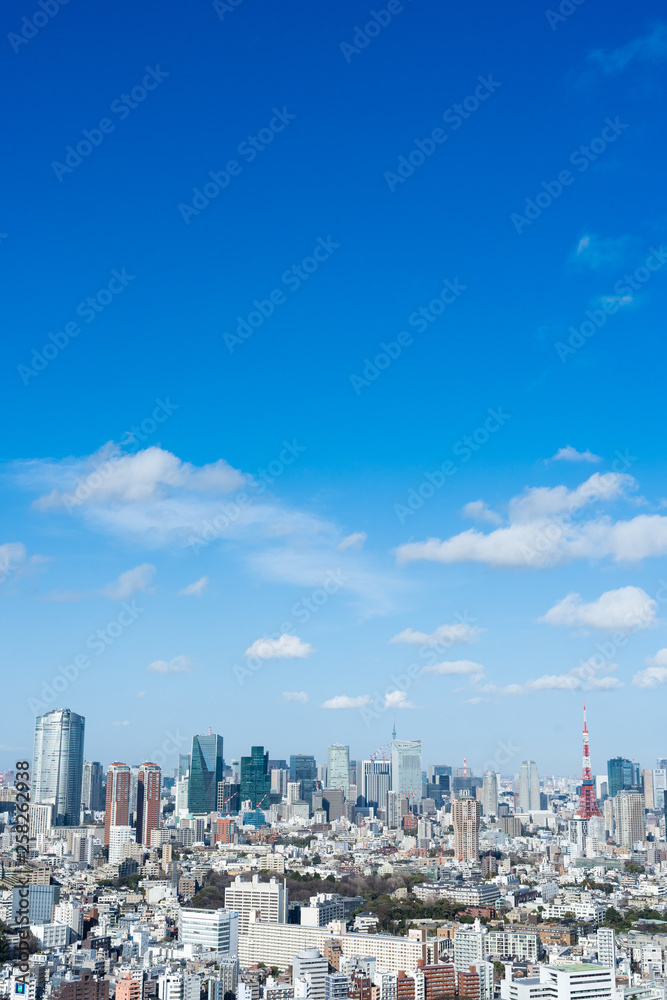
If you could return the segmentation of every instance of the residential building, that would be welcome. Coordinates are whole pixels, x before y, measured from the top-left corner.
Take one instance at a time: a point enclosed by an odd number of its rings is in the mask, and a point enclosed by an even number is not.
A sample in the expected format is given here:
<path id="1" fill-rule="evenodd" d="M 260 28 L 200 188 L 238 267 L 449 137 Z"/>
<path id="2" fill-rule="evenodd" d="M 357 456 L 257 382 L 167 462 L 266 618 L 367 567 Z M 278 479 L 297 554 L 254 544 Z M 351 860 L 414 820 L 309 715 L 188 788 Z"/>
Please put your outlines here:
<path id="1" fill-rule="evenodd" d="M 77 975 L 72 971 L 68 971 L 51 993 L 51 1000 L 109 1000 L 109 980 L 94 977 L 91 972 L 80 971 Z"/>
<path id="2" fill-rule="evenodd" d="M 138 776 L 137 805 L 137 842 L 150 846 L 151 832 L 158 829 L 160 825 L 161 768 L 156 763 L 146 762 L 140 765 Z"/>
<path id="3" fill-rule="evenodd" d="M 328 960 L 316 949 L 307 949 L 296 953 L 292 965 L 292 981 L 294 988 L 294 996 L 303 1000 L 326 1000 L 326 980 L 328 973 Z"/>
<path id="4" fill-rule="evenodd" d="M 597 941 L 598 963 L 602 966 L 614 970 L 616 969 L 616 950 L 615 931 L 611 928 L 605 928 L 601 927 L 597 929 Z"/>
<path id="5" fill-rule="evenodd" d="M 179 943 L 200 946 L 203 950 L 217 952 L 221 954 L 234 957 L 238 956 L 239 915 L 232 909 L 226 907 L 213 910 L 181 907 L 179 913 Z"/>
<path id="6" fill-rule="evenodd" d="M 644 797 L 640 791 L 622 790 L 616 794 L 614 802 L 614 813 L 616 828 L 616 839 L 617 843 L 627 848 L 632 849 L 635 843 L 644 841 L 645 834 L 644 823 Z"/>
<path id="7" fill-rule="evenodd" d="M 463 794 L 455 799 L 452 805 L 452 816 L 455 836 L 454 857 L 462 861 L 477 861 L 479 857 L 479 836 L 481 812 L 481 803 L 468 794 Z"/>
<path id="8" fill-rule="evenodd" d="M 482 811 L 485 816 L 498 816 L 498 778 L 496 772 L 492 771 L 486 771 L 483 778 L 482 793 Z"/>
<path id="9" fill-rule="evenodd" d="M 501 981 L 501 1000 L 613 1000 L 615 993 L 614 977 L 611 969 L 606 969 L 599 965 L 573 963 L 556 966 L 540 966 L 539 977 L 534 977 L 511 980 L 511 966 L 508 966 L 505 979 Z"/>
<path id="10" fill-rule="evenodd" d="M 85 724 L 85 718 L 67 709 L 57 709 L 37 717 L 35 722 L 32 785 L 32 801 L 37 804 L 49 804 L 53 806 L 53 822 L 55 826 L 77 826 L 80 820 Z"/>
<path id="11" fill-rule="evenodd" d="M 108 767 L 106 782 L 105 820 L 104 835 L 104 842 L 107 846 L 110 842 L 110 831 L 112 826 L 121 827 L 126 827 L 130 825 L 130 768 L 126 763 L 114 762 Z"/>
<path id="12" fill-rule="evenodd" d="M 26 887 L 14 887 L 12 895 L 12 920 L 16 920 L 20 912 L 25 913 L 24 908 L 19 906 L 20 901 L 25 899 L 27 894 L 29 905 L 27 913 L 30 924 L 50 923 L 53 918 L 53 909 L 60 900 L 60 886 L 47 884 L 33 884 Z"/>
<path id="13" fill-rule="evenodd" d="M 143 1000 L 143 977 L 140 979 L 129 974 L 125 974 L 116 980 L 115 1000 Z"/>
<path id="14" fill-rule="evenodd" d="M 287 922 L 288 892 L 285 882 L 281 882 L 274 876 L 268 881 L 262 881 L 259 875 L 254 875 L 250 881 L 246 881 L 239 875 L 225 890 L 225 909 L 238 912 L 240 934 L 244 935 L 248 933 L 251 911 L 257 911 L 254 918 L 268 924 L 283 924 Z"/>
<path id="15" fill-rule="evenodd" d="M 136 830 L 132 827 L 128 825 L 115 825 L 110 827 L 108 845 L 109 846 L 108 859 L 110 864 L 120 862 L 125 855 L 123 849 L 125 844 L 136 842 Z"/>

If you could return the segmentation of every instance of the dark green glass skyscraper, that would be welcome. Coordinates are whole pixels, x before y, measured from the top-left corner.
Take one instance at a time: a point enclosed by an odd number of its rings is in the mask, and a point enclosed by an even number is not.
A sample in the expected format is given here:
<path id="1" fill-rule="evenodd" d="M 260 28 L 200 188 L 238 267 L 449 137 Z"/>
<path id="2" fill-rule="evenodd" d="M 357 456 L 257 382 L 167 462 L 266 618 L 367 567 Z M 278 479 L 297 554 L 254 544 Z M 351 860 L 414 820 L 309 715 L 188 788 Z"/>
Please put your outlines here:
<path id="1" fill-rule="evenodd" d="M 241 804 L 249 800 L 253 809 L 258 807 L 268 809 L 270 802 L 271 779 L 268 766 L 269 758 L 269 753 L 264 751 L 264 746 L 251 747 L 251 756 L 241 758 L 240 789 Z"/>
<path id="2" fill-rule="evenodd" d="M 193 737 L 189 779 L 188 784 L 188 810 L 192 813 L 204 813 L 215 811 L 217 807 L 217 788 L 223 777 L 223 737 L 211 733 L 198 735 Z"/>

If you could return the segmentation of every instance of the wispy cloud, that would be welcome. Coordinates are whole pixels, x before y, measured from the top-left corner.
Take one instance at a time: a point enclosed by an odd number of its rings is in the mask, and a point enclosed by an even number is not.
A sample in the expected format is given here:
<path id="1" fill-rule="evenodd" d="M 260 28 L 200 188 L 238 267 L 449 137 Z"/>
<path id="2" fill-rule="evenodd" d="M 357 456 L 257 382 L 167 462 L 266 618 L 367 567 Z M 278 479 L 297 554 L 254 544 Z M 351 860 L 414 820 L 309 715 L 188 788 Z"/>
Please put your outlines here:
<path id="1" fill-rule="evenodd" d="M 574 251 L 570 257 L 570 263 L 581 268 L 589 268 L 593 270 L 601 270 L 605 268 L 621 264 L 627 257 L 631 249 L 632 240 L 627 236 L 615 238 L 603 238 L 594 234 L 588 233 L 581 237 Z"/>
<path id="2" fill-rule="evenodd" d="M 478 688 L 478 693 L 504 697 L 520 696 L 547 691 L 612 691 L 623 687 L 623 683 L 613 675 L 618 669 L 616 664 L 599 662 L 601 657 L 593 657 L 566 673 L 560 674 L 545 674 L 537 678 L 501 686 L 486 682 Z"/>
<path id="3" fill-rule="evenodd" d="M 370 705 L 371 699 L 369 695 L 352 696 L 344 695 L 338 695 L 322 703 L 321 707 L 325 709 L 335 710 L 350 709 L 358 709 Z"/>
<path id="4" fill-rule="evenodd" d="M 305 642 L 295 635 L 283 634 L 276 639 L 264 638 L 255 640 L 244 653 L 244 657 L 257 657 L 261 659 L 302 659 L 311 655 L 314 650 L 310 644 Z"/>
<path id="5" fill-rule="evenodd" d="M 190 584 L 178 591 L 179 596 L 194 596 L 199 597 L 204 593 L 209 581 L 209 576 L 202 576 L 200 579 Z"/>
<path id="6" fill-rule="evenodd" d="M 135 593 L 148 591 L 156 571 L 156 567 L 149 563 L 144 563 L 121 574 L 116 581 L 107 585 L 101 592 L 102 595 L 111 599 L 120 601 L 130 599 Z"/>
<path id="7" fill-rule="evenodd" d="M 502 523 L 502 517 L 494 511 L 482 500 L 477 500 L 466 503 L 461 511 L 463 517 L 476 520 L 483 521 L 494 524 L 498 524 Z"/>
<path id="8" fill-rule="evenodd" d="M 129 720 L 125 720 L 121 721 L 114 721 L 110 724 L 115 727 L 126 727 L 130 725 L 130 724 Z"/>
<path id="9" fill-rule="evenodd" d="M 344 551 L 347 549 L 352 548 L 361 549 L 367 539 L 367 532 L 357 532 L 347 536 L 339 543 L 337 547 L 339 551 Z"/>
<path id="10" fill-rule="evenodd" d="M 309 695 L 303 691 L 283 691 L 282 696 L 285 701 L 289 701 L 303 703 L 307 703 L 309 700 Z"/>
<path id="11" fill-rule="evenodd" d="M 467 660 L 459 660 L 457 661 L 446 661 L 426 666 L 422 669 L 422 673 L 443 676 L 470 675 L 479 678 L 484 674 L 484 667 L 480 664 L 476 662 Z"/>
<path id="12" fill-rule="evenodd" d="M 549 461 L 587 462 L 596 463 L 601 462 L 601 457 L 596 455 L 589 450 L 580 451 L 569 445 L 559 449 L 552 457 Z"/>
<path id="13" fill-rule="evenodd" d="M 149 663 L 147 670 L 152 673 L 165 674 L 190 673 L 193 668 L 193 664 L 190 658 L 184 655 L 179 655 L 169 661 L 163 660 L 156 660 Z"/>
<path id="14" fill-rule="evenodd" d="M 619 589 L 605 592 L 597 600 L 586 603 L 578 593 L 570 593 L 547 612 L 539 621 L 553 625 L 579 626 L 612 631 L 633 631 L 650 627 L 656 624 L 657 602 L 642 589 L 634 586 L 627 586 Z"/>
<path id="15" fill-rule="evenodd" d="M 599 49 L 591 52 L 588 57 L 589 61 L 605 73 L 609 74 L 622 73 L 633 61 L 656 63 L 663 62 L 667 57 L 667 24 L 658 22 L 653 27 L 649 33 L 634 39 L 622 46 L 612 50 L 607 51 Z"/>
<path id="16" fill-rule="evenodd" d="M 389 640 L 392 643 L 398 643 L 434 647 L 442 646 L 446 647 L 458 642 L 468 643 L 474 641 L 483 630 L 475 626 L 471 626 L 465 623 L 443 624 L 430 633 L 416 631 L 411 628 L 405 629 Z"/>

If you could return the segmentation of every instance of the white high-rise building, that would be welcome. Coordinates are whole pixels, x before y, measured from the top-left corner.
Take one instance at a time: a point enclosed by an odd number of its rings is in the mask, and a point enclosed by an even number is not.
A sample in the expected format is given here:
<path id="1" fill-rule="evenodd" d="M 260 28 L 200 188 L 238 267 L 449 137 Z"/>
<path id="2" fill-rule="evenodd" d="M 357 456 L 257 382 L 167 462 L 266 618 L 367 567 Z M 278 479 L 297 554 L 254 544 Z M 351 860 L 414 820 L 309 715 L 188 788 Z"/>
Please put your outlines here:
<path id="1" fill-rule="evenodd" d="M 327 769 L 329 785 L 326 787 L 340 789 L 344 792 L 347 801 L 350 795 L 349 764 L 349 746 L 340 744 L 329 745 L 328 752 L 328 765 Z"/>
<path id="2" fill-rule="evenodd" d="M 483 778 L 482 795 L 482 808 L 484 816 L 498 816 L 498 780 L 496 772 L 492 771 L 486 771 Z"/>
<path id="3" fill-rule="evenodd" d="M 597 941 L 598 963 L 604 967 L 614 970 L 616 969 L 616 952 L 615 931 L 610 928 L 598 928 L 597 933 Z"/>
<path id="4" fill-rule="evenodd" d="M 252 880 L 246 881 L 239 875 L 225 890 L 225 909 L 238 912 L 239 921 L 239 933 L 246 935 L 251 911 L 255 911 L 256 919 L 268 923 L 287 923 L 288 891 L 285 883 L 273 877 L 267 882 L 262 881 L 259 875 L 253 875 Z"/>
<path id="5" fill-rule="evenodd" d="M 238 955 L 239 914 L 227 908 L 212 910 L 181 907 L 179 913 L 179 944 L 199 945 L 202 949 L 234 957 Z"/>
<path id="6" fill-rule="evenodd" d="M 80 819 L 85 723 L 85 718 L 67 709 L 58 709 L 37 717 L 35 723 L 32 784 L 32 802 L 39 804 L 51 804 L 53 808 L 53 826 L 79 826 Z"/>
<path id="7" fill-rule="evenodd" d="M 123 846 L 127 843 L 132 843 L 136 842 L 136 830 L 130 826 L 116 826 L 112 825 L 110 828 L 109 843 L 109 863 L 117 863 L 121 861 L 123 857 Z"/>
<path id="8" fill-rule="evenodd" d="M 421 740 L 407 741 L 394 739 L 392 743 L 392 790 L 402 796 L 406 796 L 413 802 L 419 802 L 422 796 L 422 745 Z"/>
<path id="9" fill-rule="evenodd" d="M 65 924 L 71 928 L 73 938 L 80 939 L 83 934 L 83 910 L 81 906 L 70 902 L 60 902 L 54 905 L 53 914 L 53 921 L 56 923 Z"/>
<path id="10" fill-rule="evenodd" d="M 293 961 L 293 967 L 292 980 L 294 988 L 294 996 L 300 1000 L 325 1000 L 326 994 L 326 978 L 328 974 L 328 960 L 316 949 L 307 949 L 296 954 Z"/>
<path id="11" fill-rule="evenodd" d="M 539 777 L 536 763 L 533 761 L 524 761 L 521 765 L 519 780 L 519 810 L 525 813 L 540 810 L 540 794 Z"/>
<path id="12" fill-rule="evenodd" d="M 616 825 L 616 837 L 617 843 L 632 850 L 635 843 L 644 841 L 645 832 L 644 827 L 644 794 L 638 791 L 622 790 L 617 793 L 614 803 L 614 814 Z"/>
<path id="13" fill-rule="evenodd" d="M 658 768 L 653 770 L 653 778 L 652 782 L 653 792 L 653 801 L 652 808 L 664 808 L 664 794 L 667 789 L 667 769 L 663 768 Z"/>
<path id="14" fill-rule="evenodd" d="M 485 961 L 486 957 L 486 940 L 488 933 L 487 928 L 481 925 L 480 919 L 475 919 L 474 925 L 464 925 L 457 927 L 454 933 L 454 964 L 456 973 L 469 971 L 471 965 Z"/>

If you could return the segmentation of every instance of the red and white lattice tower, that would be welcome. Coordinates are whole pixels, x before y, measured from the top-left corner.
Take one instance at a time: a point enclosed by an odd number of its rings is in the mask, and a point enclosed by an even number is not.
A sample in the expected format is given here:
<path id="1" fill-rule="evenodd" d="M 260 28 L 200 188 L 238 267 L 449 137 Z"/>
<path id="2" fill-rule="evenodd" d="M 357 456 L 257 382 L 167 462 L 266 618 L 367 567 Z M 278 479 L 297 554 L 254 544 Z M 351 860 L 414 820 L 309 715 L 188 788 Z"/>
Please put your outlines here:
<path id="1" fill-rule="evenodd" d="M 583 752 L 582 773 L 582 784 L 580 797 L 577 809 L 575 813 L 575 818 L 587 820 L 593 817 L 601 817 L 602 814 L 596 798 L 593 777 L 590 762 L 589 738 L 586 719 L 586 709 L 584 704 Z"/>

